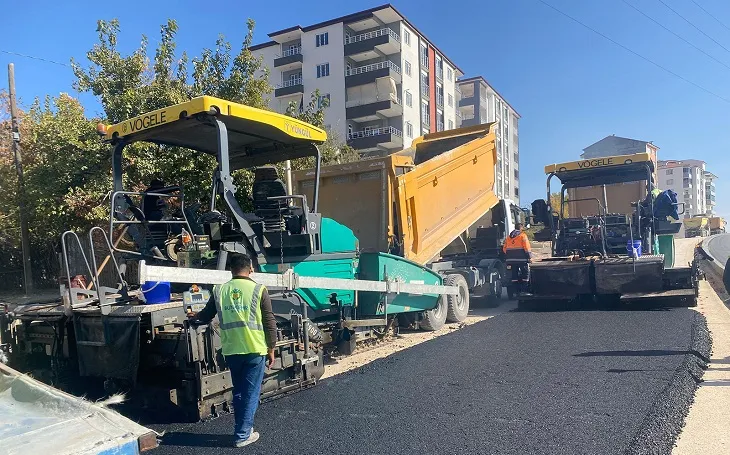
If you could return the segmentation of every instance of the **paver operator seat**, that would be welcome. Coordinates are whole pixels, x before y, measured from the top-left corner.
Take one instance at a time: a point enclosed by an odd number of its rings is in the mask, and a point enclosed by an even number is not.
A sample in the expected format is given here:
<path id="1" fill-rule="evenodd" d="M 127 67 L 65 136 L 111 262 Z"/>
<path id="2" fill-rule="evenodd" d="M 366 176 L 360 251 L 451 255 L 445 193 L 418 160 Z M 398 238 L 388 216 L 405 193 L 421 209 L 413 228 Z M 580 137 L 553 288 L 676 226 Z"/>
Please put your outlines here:
<path id="1" fill-rule="evenodd" d="M 274 166 L 263 166 L 256 169 L 254 174 L 253 193 L 253 202 L 255 214 L 263 220 L 264 230 L 268 232 L 284 230 L 286 227 L 284 217 L 289 211 L 289 201 L 285 199 L 280 199 L 272 200 L 268 198 L 286 196 L 287 194 L 285 186 L 282 180 L 280 179 Z"/>

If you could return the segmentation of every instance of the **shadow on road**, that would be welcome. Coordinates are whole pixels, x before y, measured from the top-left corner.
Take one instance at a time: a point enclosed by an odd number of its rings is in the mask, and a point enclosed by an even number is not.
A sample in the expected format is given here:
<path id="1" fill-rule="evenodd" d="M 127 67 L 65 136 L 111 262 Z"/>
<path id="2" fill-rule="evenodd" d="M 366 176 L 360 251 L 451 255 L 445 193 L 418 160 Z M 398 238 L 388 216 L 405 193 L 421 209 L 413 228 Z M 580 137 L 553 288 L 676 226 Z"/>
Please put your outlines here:
<path id="1" fill-rule="evenodd" d="M 171 432 L 164 435 L 162 439 L 162 444 L 169 446 L 200 447 L 216 447 L 220 448 L 225 447 L 232 447 L 234 441 L 232 435 L 208 434 L 181 432 Z"/>
<path id="2" fill-rule="evenodd" d="M 710 360 L 697 351 L 691 350 L 623 350 L 619 351 L 600 351 L 586 352 L 577 354 L 573 354 L 573 357 L 649 357 L 687 355 L 692 355 L 708 363 L 710 362 Z"/>

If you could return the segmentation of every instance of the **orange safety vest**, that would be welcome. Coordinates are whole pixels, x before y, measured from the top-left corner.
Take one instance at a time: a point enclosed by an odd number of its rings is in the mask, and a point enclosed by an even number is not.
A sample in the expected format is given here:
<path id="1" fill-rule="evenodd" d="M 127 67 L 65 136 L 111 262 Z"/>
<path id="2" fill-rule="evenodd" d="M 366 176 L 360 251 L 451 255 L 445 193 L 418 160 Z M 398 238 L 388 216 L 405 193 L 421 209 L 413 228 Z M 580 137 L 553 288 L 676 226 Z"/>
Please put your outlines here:
<path id="1" fill-rule="evenodd" d="M 507 237 L 503 246 L 503 252 L 507 254 L 507 250 L 514 249 L 520 250 L 524 251 L 528 253 L 531 252 L 531 247 L 527 236 L 523 231 L 520 234 L 514 237 L 509 236 Z"/>

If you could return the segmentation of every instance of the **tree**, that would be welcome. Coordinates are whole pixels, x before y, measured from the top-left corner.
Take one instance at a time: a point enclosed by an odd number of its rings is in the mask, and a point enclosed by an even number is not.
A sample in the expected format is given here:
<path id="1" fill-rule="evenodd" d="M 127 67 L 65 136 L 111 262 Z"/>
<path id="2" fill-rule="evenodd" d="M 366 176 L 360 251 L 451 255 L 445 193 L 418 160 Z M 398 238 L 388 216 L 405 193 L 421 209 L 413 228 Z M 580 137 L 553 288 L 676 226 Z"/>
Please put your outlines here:
<path id="1" fill-rule="evenodd" d="M 285 113 L 290 116 L 313 125 L 319 128 L 326 129 L 325 122 L 325 111 L 329 106 L 329 97 L 322 97 L 319 90 L 316 90 L 310 94 L 310 99 L 306 106 L 301 106 L 295 102 L 290 102 Z M 327 132 L 327 141 L 319 147 L 322 157 L 322 165 L 338 164 L 360 160 L 359 154 L 351 147 L 342 141 L 338 134 L 330 129 Z M 295 161 L 291 166 L 295 169 L 306 169 L 314 167 L 314 158 L 304 158 Z"/>
<path id="2" fill-rule="evenodd" d="M 552 208 L 553 212 L 559 213 L 561 205 L 560 197 L 560 193 L 551 193 L 550 198 L 550 205 Z M 567 193 L 564 198 L 565 205 L 563 214 L 565 218 L 569 217 L 569 208 L 568 201 L 569 203 Z"/>

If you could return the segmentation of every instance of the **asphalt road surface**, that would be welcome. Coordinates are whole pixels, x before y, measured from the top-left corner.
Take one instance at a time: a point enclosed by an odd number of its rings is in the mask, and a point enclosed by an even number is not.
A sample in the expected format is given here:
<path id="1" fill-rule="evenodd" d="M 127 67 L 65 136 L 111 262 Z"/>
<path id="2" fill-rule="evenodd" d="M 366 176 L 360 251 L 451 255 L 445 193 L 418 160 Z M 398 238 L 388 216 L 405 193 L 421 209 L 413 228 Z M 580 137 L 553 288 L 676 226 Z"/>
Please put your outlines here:
<path id="1" fill-rule="evenodd" d="M 712 236 L 707 240 L 705 248 L 709 250 L 708 252 L 724 267 L 730 255 L 730 234 L 719 234 L 721 235 Z"/>
<path id="2" fill-rule="evenodd" d="M 709 355 L 704 318 L 687 308 L 664 311 L 597 311 L 540 313 L 512 312 L 462 329 L 376 361 L 361 368 L 320 382 L 316 387 L 262 405 L 256 417 L 255 429 L 261 433 L 260 441 L 244 449 L 231 448 L 232 415 L 197 424 L 154 426 L 156 430 L 167 430 L 162 446 L 151 455 L 245 453 L 276 454 L 379 454 L 384 453 L 451 454 L 588 454 L 669 453 L 700 376 L 698 357 Z"/>

